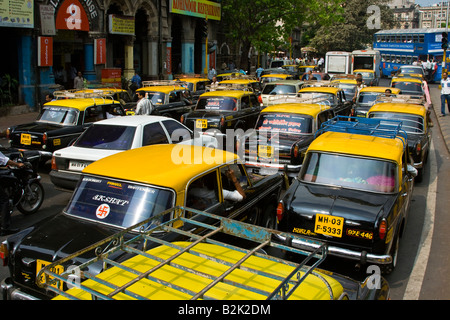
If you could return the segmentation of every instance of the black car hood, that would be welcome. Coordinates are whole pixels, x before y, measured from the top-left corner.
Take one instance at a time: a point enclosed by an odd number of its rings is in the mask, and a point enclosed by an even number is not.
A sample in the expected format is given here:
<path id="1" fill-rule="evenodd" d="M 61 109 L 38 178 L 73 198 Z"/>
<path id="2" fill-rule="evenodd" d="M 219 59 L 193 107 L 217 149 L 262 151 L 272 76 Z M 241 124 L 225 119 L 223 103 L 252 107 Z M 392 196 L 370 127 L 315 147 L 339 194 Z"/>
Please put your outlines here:
<path id="1" fill-rule="evenodd" d="M 342 217 L 349 220 L 364 222 L 372 222 L 376 220 L 382 212 L 387 211 L 395 202 L 397 194 L 389 194 L 375 193 L 357 190 L 319 185 L 312 185 L 303 183 L 299 183 L 294 197 L 290 205 L 295 212 L 305 215 L 314 215 L 317 213 L 329 214 Z"/>
<path id="2" fill-rule="evenodd" d="M 301 147 L 306 146 L 310 144 L 315 137 L 312 135 L 287 134 L 285 133 L 278 134 L 264 133 L 260 133 L 257 138 L 258 144 L 264 144 L 269 145 L 277 142 L 281 149 L 287 148 L 290 150 L 293 144 L 297 144 Z M 252 137 L 248 138 L 252 140 Z"/>

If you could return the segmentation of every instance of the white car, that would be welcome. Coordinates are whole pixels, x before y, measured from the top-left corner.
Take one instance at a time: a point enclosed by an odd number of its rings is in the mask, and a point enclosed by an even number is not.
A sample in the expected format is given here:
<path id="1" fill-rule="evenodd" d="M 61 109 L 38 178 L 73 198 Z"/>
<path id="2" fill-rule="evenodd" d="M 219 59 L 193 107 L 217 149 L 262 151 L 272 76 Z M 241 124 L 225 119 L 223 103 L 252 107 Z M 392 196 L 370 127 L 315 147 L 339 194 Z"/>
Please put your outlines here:
<path id="1" fill-rule="evenodd" d="M 139 115 L 130 116 L 116 117 L 96 122 L 89 127 L 71 146 L 55 151 L 52 158 L 52 169 L 50 173 L 50 177 L 53 184 L 57 187 L 66 190 L 72 190 L 76 187 L 81 172 L 86 166 L 95 161 L 113 154 L 130 149 L 138 148 L 144 146 L 156 144 L 191 144 L 214 148 L 218 148 L 218 142 L 216 138 L 210 135 L 196 134 L 179 122 L 171 118 L 161 116 Z M 142 165 L 140 164 L 123 164 L 126 165 Z"/>

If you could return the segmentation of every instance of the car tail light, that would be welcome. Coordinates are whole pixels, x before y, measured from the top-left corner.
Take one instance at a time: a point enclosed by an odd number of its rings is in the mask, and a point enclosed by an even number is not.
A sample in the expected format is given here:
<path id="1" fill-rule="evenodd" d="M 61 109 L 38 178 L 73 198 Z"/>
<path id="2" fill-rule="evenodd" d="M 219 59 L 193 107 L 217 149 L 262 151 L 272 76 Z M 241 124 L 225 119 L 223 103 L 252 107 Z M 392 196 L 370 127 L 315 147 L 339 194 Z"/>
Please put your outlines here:
<path id="1" fill-rule="evenodd" d="M 220 120 L 220 126 L 223 128 L 225 125 L 225 118 L 222 116 Z"/>
<path id="2" fill-rule="evenodd" d="M 278 223 L 282 220 L 284 213 L 284 205 L 282 201 L 281 200 L 278 204 L 276 212 L 277 215 L 277 219 Z"/>
<path id="3" fill-rule="evenodd" d="M 10 139 L 10 128 L 7 128 L 6 133 L 6 138 L 9 139 Z"/>
<path id="4" fill-rule="evenodd" d="M 258 101 L 261 105 L 263 102 L 262 97 L 260 94 L 258 97 Z"/>
<path id="5" fill-rule="evenodd" d="M 47 133 L 44 133 L 42 138 L 43 142 L 43 145 L 46 145 L 48 138 Z"/>
<path id="6" fill-rule="evenodd" d="M 183 123 L 184 123 L 184 116 L 183 114 L 180 118 L 180 122 Z"/>
<path id="7" fill-rule="evenodd" d="M 416 148 L 416 153 L 419 155 L 421 152 L 421 143 L 419 143 L 421 142 L 417 143 Z"/>
<path id="8" fill-rule="evenodd" d="M 298 157 L 299 153 L 299 146 L 297 145 L 295 145 L 293 149 L 293 157 L 296 158 Z"/>
<path id="9" fill-rule="evenodd" d="M 5 266 L 7 265 L 8 251 L 7 243 L 6 242 L 2 242 L 0 245 L 0 257 L 3 261 L 3 266 Z"/>
<path id="10" fill-rule="evenodd" d="M 379 227 L 379 236 L 382 241 L 385 237 L 387 233 L 387 224 L 386 220 L 383 219 L 380 224 Z"/>
<path id="11" fill-rule="evenodd" d="M 51 165 L 51 169 L 54 170 L 58 170 L 58 167 L 56 163 L 56 159 L 55 156 L 52 156 Z"/>

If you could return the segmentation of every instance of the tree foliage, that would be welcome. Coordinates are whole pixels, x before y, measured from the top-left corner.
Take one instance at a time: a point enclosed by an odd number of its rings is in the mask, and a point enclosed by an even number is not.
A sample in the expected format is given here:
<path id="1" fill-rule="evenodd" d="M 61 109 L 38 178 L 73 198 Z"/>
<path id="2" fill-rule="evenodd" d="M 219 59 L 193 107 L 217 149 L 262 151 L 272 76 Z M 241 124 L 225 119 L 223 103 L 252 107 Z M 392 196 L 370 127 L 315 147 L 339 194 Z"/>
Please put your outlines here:
<path id="1" fill-rule="evenodd" d="M 380 25 L 376 27 L 383 29 L 390 29 L 394 27 L 395 23 L 392 12 L 386 4 L 390 1 L 384 0 L 345 0 L 341 2 L 342 11 L 338 14 L 340 18 L 330 25 L 323 25 L 315 31 L 315 35 L 312 39 L 310 45 L 314 47 L 320 52 L 324 53 L 328 51 L 351 51 L 366 48 L 372 44 L 373 36 L 379 29 L 373 27 L 372 21 L 368 21 L 374 13 L 367 8 L 372 5 L 377 6 L 380 10 Z"/>
<path id="2" fill-rule="evenodd" d="M 340 20 L 340 16 L 336 15 L 343 8 L 339 5 L 343 0 L 330 0 L 325 2 L 316 0 L 223 0 L 222 4 L 223 16 L 222 22 L 226 25 L 226 37 L 233 40 L 241 46 L 243 52 L 239 65 L 245 68 L 247 64 L 247 54 L 251 46 L 262 52 L 270 52 L 287 43 L 293 29 L 300 27 L 304 24 L 314 25 L 319 24 L 324 26 L 330 25 L 332 21 Z"/>

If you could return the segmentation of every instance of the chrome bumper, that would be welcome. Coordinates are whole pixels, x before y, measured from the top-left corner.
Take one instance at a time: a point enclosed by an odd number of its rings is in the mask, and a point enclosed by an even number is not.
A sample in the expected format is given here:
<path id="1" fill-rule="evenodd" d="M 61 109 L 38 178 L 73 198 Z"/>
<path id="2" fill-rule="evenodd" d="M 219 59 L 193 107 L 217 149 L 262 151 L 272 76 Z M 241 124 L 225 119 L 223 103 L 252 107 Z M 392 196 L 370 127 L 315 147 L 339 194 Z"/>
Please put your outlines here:
<path id="1" fill-rule="evenodd" d="M 1 283 L 2 297 L 3 300 L 41 300 L 29 294 L 23 292 L 19 289 L 14 287 L 13 283 L 9 283 L 8 278 L 7 279 L 3 279 Z"/>
<path id="2" fill-rule="evenodd" d="M 262 162 L 245 162 L 245 166 L 248 168 L 253 169 L 258 169 L 262 171 L 266 170 L 276 172 L 280 171 L 284 171 L 283 170 L 287 172 L 288 176 L 296 176 L 300 170 L 302 165 L 300 163 L 299 165 L 283 164 L 266 163 Z"/>
<path id="3" fill-rule="evenodd" d="M 387 254 L 385 255 L 379 255 L 368 253 L 364 251 L 359 252 L 354 250 L 346 249 L 334 246 L 328 246 L 328 254 L 338 257 L 358 261 L 362 263 L 387 264 L 392 263 L 392 256 Z M 299 249 L 308 250 L 314 250 L 318 248 L 317 244 L 299 239 L 294 239 L 278 234 L 274 236 L 280 241 L 287 244 Z"/>

